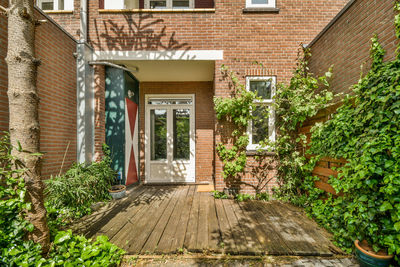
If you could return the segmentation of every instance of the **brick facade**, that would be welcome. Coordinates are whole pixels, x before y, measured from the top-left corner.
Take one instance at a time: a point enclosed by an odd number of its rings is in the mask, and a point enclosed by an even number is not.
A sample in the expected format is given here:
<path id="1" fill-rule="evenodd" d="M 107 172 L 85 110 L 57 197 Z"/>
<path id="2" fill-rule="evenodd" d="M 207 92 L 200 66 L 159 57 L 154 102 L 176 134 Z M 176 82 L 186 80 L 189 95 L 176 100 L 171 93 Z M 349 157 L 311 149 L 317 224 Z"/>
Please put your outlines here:
<path id="1" fill-rule="evenodd" d="M 349 0 L 336 0 L 327 2 L 326 0 L 307 0 L 301 1 L 285 0 L 277 1 L 278 12 L 244 13 L 245 0 L 224 0 L 214 1 L 215 11 L 169 12 L 137 12 L 131 11 L 121 12 L 98 10 L 99 0 L 89 1 L 89 42 L 96 51 L 148 51 L 191 50 L 224 50 L 224 59 L 215 62 L 213 92 L 215 96 L 229 96 L 231 92 L 227 82 L 218 68 L 224 63 L 238 73 L 243 84 L 246 75 L 268 74 L 276 76 L 278 82 L 288 81 L 293 69 L 298 47 L 300 43 L 308 44 L 340 10 Z M 78 12 L 76 5 L 74 11 L 69 18 L 64 14 L 51 14 L 51 16 L 73 34 L 79 31 L 74 21 Z M 221 190 L 226 186 L 221 174 L 222 164 L 216 154 L 207 156 L 215 160 L 213 172 L 207 170 L 209 181 L 214 173 L 216 189 Z M 214 136 L 213 145 L 221 141 L 217 131 L 218 126 L 214 123 L 213 129 L 208 129 L 207 135 Z M 265 67 L 256 66 L 252 63 L 257 60 Z M 202 180 L 203 174 L 197 173 L 197 179 Z M 209 109 L 213 112 L 212 105 Z M 146 86 L 147 82 L 141 85 Z M 141 157 L 143 162 L 143 153 Z"/>
<path id="2" fill-rule="evenodd" d="M 63 171 L 69 168 L 76 159 L 76 61 L 73 54 L 76 50 L 76 42 L 51 21 L 50 21 L 36 28 L 36 38 L 35 42 L 36 50 L 36 57 L 40 59 L 42 64 L 38 67 L 37 82 L 37 86 L 40 98 L 39 111 L 39 117 L 41 129 L 40 137 L 41 141 L 41 151 L 45 153 L 42 171 L 43 177 L 47 178 L 51 175 L 59 174 L 65 151 L 68 147 L 63 167 Z M 7 21 L 4 16 L 0 16 L 0 131 L 8 131 L 7 68 L 5 58 L 7 51 Z M 35 16 L 39 19 L 48 19 L 37 11 Z M 7 1 L 0 0 L 0 5 L 6 6 Z"/>
<path id="3" fill-rule="evenodd" d="M 389 60 L 395 58 L 395 51 L 399 41 L 395 35 L 394 19 L 395 13 L 393 9 L 394 1 L 390 0 L 383 0 L 379 1 L 369 0 L 355 0 L 350 2 L 347 6 L 314 40 L 310 45 L 312 55 L 310 59 L 310 71 L 318 75 L 323 74 L 330 66 L 334 66 L 331 82 L 331 90 L 335 92 L 351 93 L 351 86 L 357 83 L 361 73 L 367 73 L 370 67 L 371 62 L 369 58 L 369 54 L 372 35 L 377 34 L 379 41 L 387 52 L 384 60 Z M 330 168 L 344 165 L 345 161 L 341 159 L 324 158 L 318 162 L 313 172 L 314 175 L 321 179 L 315 183 L 317 187 L 335 195 L 335 191 L 328 183 L 329 175 L 337 175 L 337 172 Z M 307 121 L 300 131 L 310 136 L 310 128 L 317 122 L 326 121 L 341 103 L 339 103 L 331 107 L 318 113 L 315 117 Z"/>

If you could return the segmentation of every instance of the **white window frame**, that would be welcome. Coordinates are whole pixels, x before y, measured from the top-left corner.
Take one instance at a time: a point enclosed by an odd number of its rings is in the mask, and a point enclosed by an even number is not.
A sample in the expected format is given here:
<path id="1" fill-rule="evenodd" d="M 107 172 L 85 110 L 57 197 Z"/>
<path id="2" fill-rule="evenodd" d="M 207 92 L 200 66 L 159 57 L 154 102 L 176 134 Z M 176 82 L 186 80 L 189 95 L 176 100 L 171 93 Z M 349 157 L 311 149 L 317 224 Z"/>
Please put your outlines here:
<path id="1" fill-rule="evenodd" d="M 74 0 L 64 0 L 64 9 L 59 9 L 59 0 L 37 0 L 36 3 L 39 8 L 42 9 L 42 3 L 54 2 L 53 3 L 53 10 L 43 10 L 46 11 L 60 11 L 58 10 L 73 11 L 74 9 Z"/>
<path id="2" fill-rule="evenodd" d="M 189 0 L 189 7 L 173 7 L 173 0 L 166 0 L 166 7 L 164 8 L 156 8 L 159 9 L 194 9 L 194 0 Z M 144 4 L 144 8 L 146 9 L 150 9 L 150 0 L 145 0 Z"/>
<path id="3" fill-rule="evenodd" d="M 276 0 L 268 0 L 268 3 L 266 4 L 254 4 L 253 5 L 252 0 L 246 0 L 246 8 L 275 8 L 276 6 Z"/>
<path id="4" fill-rule="evenodd" d="M 268 129 L 269 141 L 274 142 L 276 134 L 275 125 L 275 117 L 274 98 L 276 90 L 276 76 L 250 76 L 246 78 L 246 90 L 250 92 L 250 81 L 271 81 L 271 99 L 256 100 L 253 104 L 260 105 L 265 105 L 270 107 L 269 112 L 270 112 L 268 120 L 269 120 L 268 125 Z M 246 150 L 252 151 L 260 149 L 262 147 L 258 144 L 252 144 L 252 126 L 253 122 L 251 120 L 248 125 L 247 132 L 249 139 L 249 143 Z M 263 147 L 266 151 L 270 147 Z"/>

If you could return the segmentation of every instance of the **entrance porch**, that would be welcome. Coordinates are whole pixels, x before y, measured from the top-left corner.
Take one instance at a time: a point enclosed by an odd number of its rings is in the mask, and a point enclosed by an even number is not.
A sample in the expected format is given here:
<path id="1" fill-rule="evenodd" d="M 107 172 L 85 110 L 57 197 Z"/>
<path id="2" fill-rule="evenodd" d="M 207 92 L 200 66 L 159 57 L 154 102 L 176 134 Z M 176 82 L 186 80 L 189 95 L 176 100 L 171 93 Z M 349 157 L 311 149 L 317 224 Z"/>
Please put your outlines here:
<path id="1" fill-rule="evenodd" d="M 290 205 L 276 201 L 265 202 L 259 201 L 236 202 L 230 199 L 216 199 L 209 193 L 197 192 L 197 186 L 141 186 L 133 188 L 126 198 L 118 201 L 114 201 L 93 214 L 86 217 L 72 228 L 88 237 L 94 237 L 98 235 L 107 235 L 113 243 L 127 251 L 129 255 L 142 254 L 170 254 L 186 252 L 204 252 L 243 255 L 271 255 L 332 256 L 340 253 L 329 240 L 329 235 L 314 222 L 307 217 L 302 210 Z"/>

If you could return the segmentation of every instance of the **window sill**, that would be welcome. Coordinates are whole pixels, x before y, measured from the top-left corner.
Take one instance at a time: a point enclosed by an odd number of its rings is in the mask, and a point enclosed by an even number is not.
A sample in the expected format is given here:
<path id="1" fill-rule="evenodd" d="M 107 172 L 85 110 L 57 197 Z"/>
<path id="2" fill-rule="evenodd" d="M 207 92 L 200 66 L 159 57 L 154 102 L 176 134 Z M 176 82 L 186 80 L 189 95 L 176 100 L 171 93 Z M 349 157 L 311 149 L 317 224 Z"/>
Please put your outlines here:
<path id="1" fill-rule="evenodd" d="M 245 13 L 279 13 L 280 9 L 278 8 L 262 8 L 248 7 L 250 8 L 245 8 L 242 10 L 244 14 Z"/>
<path id="2" fill-rule="evenodd" d="M 249 149 L 249 150 L 246 151 L 246 155 L 249 156 L 265 155 L 266 156 L 275 156 L 276 154 L 277 153 L 273 152 L 267 150 L 261 151 Z"/>
<path id="3" fill-rule="evenodd" d="M 47 14 L 72 14 L 73 12 L 73 10 L 41 10 Z"/>
<path id="4" fill-rule="evenodd" d="M 193 9 L 99 9 L 99 13 L 215 13 L 215 8 L 195 8 Z"/>

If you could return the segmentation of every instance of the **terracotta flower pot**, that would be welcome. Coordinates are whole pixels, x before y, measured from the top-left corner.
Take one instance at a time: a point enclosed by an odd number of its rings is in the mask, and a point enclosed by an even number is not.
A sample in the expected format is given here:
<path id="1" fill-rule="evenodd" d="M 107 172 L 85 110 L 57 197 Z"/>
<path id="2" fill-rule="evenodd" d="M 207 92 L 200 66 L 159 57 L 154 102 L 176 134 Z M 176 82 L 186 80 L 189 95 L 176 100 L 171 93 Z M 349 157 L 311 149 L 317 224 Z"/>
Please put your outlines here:
<path id="1" fill-rule="evenodd" d="M 126 186 L 124 185 L 115 185 L 111 187 L 112 188 L 108 190 L 110 194 L 113 199 L 119 199 L 124 197 L 126 193 Z"/>
<path id="2" fill-rule="evenodd" d="M 360 240 L 355 240 L 354 242 L 356 249 L 356 255 L 360 264 L 361 267 L 382 267 L 389 266 L 390 263 L 393 257 L 393 255 L 387 255 L 386 253 L 379 251 L 381 252 L 375 253 L 374 251 L 368 244 L 365 240 L 361 242 L 358 241 Z"/>

